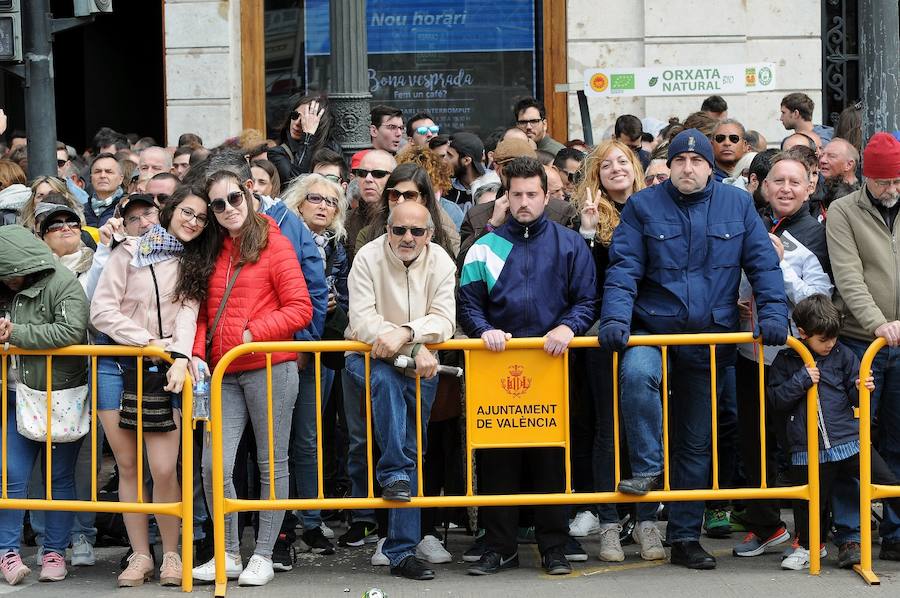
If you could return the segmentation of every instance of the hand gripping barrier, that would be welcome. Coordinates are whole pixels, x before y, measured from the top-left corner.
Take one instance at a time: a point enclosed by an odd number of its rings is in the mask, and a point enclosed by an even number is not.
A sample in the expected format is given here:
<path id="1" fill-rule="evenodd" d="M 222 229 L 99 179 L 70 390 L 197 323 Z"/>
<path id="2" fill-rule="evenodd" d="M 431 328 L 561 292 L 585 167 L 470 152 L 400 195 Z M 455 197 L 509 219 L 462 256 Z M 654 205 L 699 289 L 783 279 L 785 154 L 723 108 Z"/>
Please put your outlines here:
<path id="1" fill-rule="evenodd" d="M 159 347 L 129 347 L 114 345 L 74 345 L 56 350 L 28 350 L 12 347 L 5 351 L 0 345 L 0 382 L 2 401 L 2 464 L 2 495 L 0 509 L 91 512 L 162 514 L 182 518 L 182 591 L 192 592 L 193 581 L 191 576 L 193 552 L 193 471 L 192 397 L 190 384 L 185 384 L 182 397 L 181 439 L 182 444 L 181 501 L 169 503 L 144 502 L 142 401 L 143 393 L 142 358 L 147 357 L 171 362 L 172 358 Z M 52 435 L 48 434 L 45 448 L 46 474 L 44 499 L 9 498 L 7 490 L 7 461 L 8 409 L 15 407 L 8 404 L 8 363 L 6 357 L 11 355 L 26 356 L 42 356 L 46 358 L 47 388 L 52 397 L 52 357 L 73 356 L 90 356 L 91 462 L 92 474 L 90 500 L 52 500 Z M 97 357 L 130 357 L 136 360 L 138 373 L 137 380 L 138 399 L 137 410 L 137 502 L 98 501 L 97 494 L 97 366 Z M 51 421 L 52 400 L 47 400 L 47 422 Z"/>
<path id="2" fill-rule="evenodd" d="M 225 515 L 250 510 L 406 508 L 609 503 L 752 499 L 792 499 L 809 501 L 809 545 L 819 546 L 819 506 L 817 388 L 814 384 L 807 393 L 808 483 L 794 487 L 766 487 L 765 409 L 766 403 L 762 359 L 760 365 L 760 418 L 761 488 L 720 488 L 718 477 L 717 401 L 715 345 L 758 343 L 761 356 L 762 344 L 749 333 L 718 334 L 644 335 L 632 336 L 628 346 L 661 346 L 663 367 L 662 378 L 664 467 L 664 488 L 641 497 L 613 492 L 572 493 L 569 458 L 568 401 L 568 352 L 556 359 L 543 352 L 544 338 L 511 339 L 504 353 L 488 353 L 480 339 L 454 340 L 428 348 L 463 351 L 465 360 L 467 436 L 466 445 L 466 495 L 457 496 L 423 496 L 422 452 L 417 450 L 418 493 L 409 503 L 389 502 L 373 495 L 372 429 L 369 346 L 363 343 L 334 341 L 298 342 L 292 341 L 252 343 L 238 346 L 226 353 L 215 367 L 211 381 L 213 509 L 216 573 L 215 596 L 226 596 L 225 547 Z M 273 352 L 314 352 L 317 438 L 321 438 L 321 352 L 354 351 L 364 354 L 366 379 L 365 402 L 368 481 L 367 498 L 324 498 L 323 493 L 322 444 L 317 442 L 318 498 L 294 499 L 275 496 L 274 467 L 269 467 L 269 496 L 265 499 L 229 499 L 224 496 L 222 409 L 222 383 L 227 367 L 238 357 L 251 353 L 266 353 L 267 378 L 268 452 L 270 463 L 274 461 L 271 376 Z M 672 490 L 669 483 L 668 388 L 667 350 L 670 346 L 710 345 L 711 377 L 712 483 L 711 489 Z M 473 489 L 472 457 L 475 449 L 557 446 L 565 450 L 565 492 L 547 494 L 477 495 Z M 497 398 L 502 390 L 509 395 L 521 396 L 533 386 L 543 398 L 546 392 L 555 393 L 554 400 L 530 409 L 536 420 L 543 417 L 543 431 L 526 427 L 527 434 L 499 430 L 497 425 L 479 427 L 479 408 Z M 620 480 L 617 375 L 614 379 L 614 400 L 615 484 Z M 416 378 L 417 446 L 422 445 L 420 379 Z M 812 356 L 801 342 L 790 337 L 787 344 L 798 352 L 808 365 L 815 365 Z M 568 348 L 598 348 L 596 337 L 575 338 Z M 811 550 L 810 574 L 817 575 L 820 569 L 819 551 Z M 612 366 L 618 372 L 618 353 Z M 555 426 L 545 425 L 552 416 Z"/>
<path id="3" fill-rule="evenodd" d="M 860 381 L 859 391 L 860 477 L 860 530 L 861 534 L 860 551 L 860 564 L 854 566 L 854 570 L 870 585 L 879 585 L 880 581 L 872 568 L 872 547 L 871 504 L 874 499 L 900 497 L 900 487 L 872 484 L 871 457 L 872 440 L 871 435 L 871 393 L 862 382 L 871 375 L 873 362 L 878 352 L 886 346 L 885 338 L 877 338 L 868 348 L 862 358 L 859 377 Z"/>

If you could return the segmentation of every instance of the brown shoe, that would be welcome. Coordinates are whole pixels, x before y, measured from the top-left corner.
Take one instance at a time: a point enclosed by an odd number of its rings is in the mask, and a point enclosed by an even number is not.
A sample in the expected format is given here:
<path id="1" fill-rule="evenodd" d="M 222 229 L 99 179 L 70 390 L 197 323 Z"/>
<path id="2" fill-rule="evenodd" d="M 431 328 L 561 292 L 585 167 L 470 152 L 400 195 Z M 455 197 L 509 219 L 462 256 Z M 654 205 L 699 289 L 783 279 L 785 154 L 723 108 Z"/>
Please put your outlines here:
<path id="1" fill-rule="evenodd" d="M 148 555 L 133 553 L 128 559 L 128 565 L 124 571 L 118 576 L 118 587 L 136 587 L 141 585 L 146 581 L 152 578 L 154 569 L 152 558 Z"/>
<path id="2" fill-rule="evenodd" d="M 182 575 L 183 567 L 181 558 L 177 552 L 166 552 L 163 556 L 162 563 L 160 570 L 160 585 L 165 586 L 180 586 L 182 583 Z"/>

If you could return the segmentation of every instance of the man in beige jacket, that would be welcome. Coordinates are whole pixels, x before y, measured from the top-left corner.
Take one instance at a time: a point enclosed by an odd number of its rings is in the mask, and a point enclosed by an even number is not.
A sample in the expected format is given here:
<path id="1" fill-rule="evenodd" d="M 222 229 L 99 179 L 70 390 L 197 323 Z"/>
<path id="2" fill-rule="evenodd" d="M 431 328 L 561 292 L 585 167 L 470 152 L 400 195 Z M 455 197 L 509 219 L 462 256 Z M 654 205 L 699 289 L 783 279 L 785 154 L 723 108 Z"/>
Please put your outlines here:
<path id="1" fill-rule="evenodd" d="M 345 338 L 371 344 L 370 381 L 374 434 L 382 453 L 375 470 L 376 479 L 383 489 L 382 497 L 386 500 L 408 502 L 416 491 L 416 375 L 421 377 L 421 424 L 424 436 L 437 388 L 437 358 L 424 344 L 443 342 L 451 337 L 455 328 L 455 263 L 445 251 L 431 242 L 435 225 L 426 207 L 413 202 L 402 202 L 388 216 L 386 234 L 362 247 L 356 256 L 348 279 L 349 299 L 349 323 Z M 416 557 L 416 547 L 420 539 L 420 510 L 404 508 L 390 510 L 387 536 L 380 550 L 390 563 L 392 574 L 418 580 L 432 579 L 435 573 Z M 360 388 L 366 388 L 365 363 L 362 355 L 350 354 L 346 361 L 347 376 Z M 350 451 L 365 441 L 365 421 L 347 423 L 351 438 Z M 414 358 L 416 372 L 399 370 L 391 364 L 398 354 Z M 360 418 L 358 403 L 355 407 L 351 390 L 348 399 L 345 391 L 345 409 L 348 420 Z M 355 460 L 351 454 L 349 467 L 351 478 L 360 473 L 362 484 L 354 480 L 354 490 L 363 490 L 366 472 L 353 467 Z"/>
<path id="2" fill-rule="evenodd" d="M 900 165 L 900 142 L 888 133 L 880 132 L 872 136 L 864 151 L 863 168 L 865 183 L 862 188 L 833 202 L 828 210 L 826 225 L 828 247 L 835 283 L 845 318 L 841 341 L 861 359 L 868 346 L 878 337 L 885 339 L 888 346 L 877 354 L 873 363 L 875 389 L 871 395 L 872 416 L 877 416 L 878 426 L 874 436 L 876 446 L 894 473 L 900 472 L 900 305 Z M 841 541 L 858 541 L 858 488 L 838 487 L 834 502 L 835 521 Z M 879 559 L 900 560 L 900 515 L 886 506 L 880 530 L 881 544 Z"/>

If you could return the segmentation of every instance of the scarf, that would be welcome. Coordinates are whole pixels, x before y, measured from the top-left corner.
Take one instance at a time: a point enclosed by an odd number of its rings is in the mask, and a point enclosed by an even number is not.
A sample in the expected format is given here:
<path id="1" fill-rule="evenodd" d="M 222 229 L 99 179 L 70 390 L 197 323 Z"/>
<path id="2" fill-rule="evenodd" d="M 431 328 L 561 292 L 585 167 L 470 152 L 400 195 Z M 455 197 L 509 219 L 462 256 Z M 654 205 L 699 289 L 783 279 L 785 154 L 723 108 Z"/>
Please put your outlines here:
<path id="1" fill-rule="evenodd" d="M 312 234 L 315 243 L 323 262 L 326 261 L 326 248 L 331 238 L 325 234 L 320 234 L 310 231 Z"/>
<path id="2" fill-rule="evenodd" d="M 138 240 L 138 248 L 132 259 L 131 264 L 136 267 L 142 267 L 165 261 L 182 253 L 184 249 L 183 244 L 161 226 L 156 224 Z"/>
<path id="3" fill-rule="evenodd" d="M 110 196 L 104 200 L 99 199 L 95 194 L 90 199 L 92 210 L 97 217 L 100 217 L 103 211 L 114 202 L 124 195 L 124 191 L 120 187 Z"/>

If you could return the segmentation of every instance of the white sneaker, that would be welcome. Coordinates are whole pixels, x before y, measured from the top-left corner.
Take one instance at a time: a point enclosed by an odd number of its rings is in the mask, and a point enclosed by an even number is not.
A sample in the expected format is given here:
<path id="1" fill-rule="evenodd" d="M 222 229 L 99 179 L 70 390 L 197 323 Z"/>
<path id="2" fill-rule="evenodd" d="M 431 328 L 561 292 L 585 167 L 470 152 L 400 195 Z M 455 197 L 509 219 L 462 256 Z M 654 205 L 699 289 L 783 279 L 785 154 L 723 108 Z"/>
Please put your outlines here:
<path id="1" fill-rule="evenodd" d="M 655 522 L 649 521 L 642 521 L 637 524 L 632 533 L 632 536 L 636 542 L 640 544 L 641 548 L 640 552 L 642 559 L 650 561 L 666 559 L 666 554 L 662 540 L 662 536 Z"/>
<path id="2" fill-rule="evenodd" d="M 589 511 L 582 511 L 577 514 L 569 526 L 569 535 L 572 537 L 584 537 L 595 534 L 600 532 L 600 524 L 599 519 L 596 515 Z"/>
<path id="3" fill-rule="evenodd" d="M 193 568 L 192 573 L 192 578 L 200 581 L 211 582 L 215 582 L 215 560 L 214 558 L 201 565 Z M 236 579 L 241 575 L 243 568 L 240 555 L 226 554 L 226 575 L 227 579 Z"/>
<path id="4" fill-rule="evenodd" d="M 334 531 L 323 522 L 321 522 L 319 527 L 324 537 L 332 540 L 335 536 Z"/>
<path id="5" fill-rule="evenodd" d="M 382 551 L 384 543 L 387 538 L 380 538 L 377 542 L 375 552 L 371 558 L 371 564 L 374 566 L 389 566 L 390 562 L 388 558 L 384 555 Z"/>
<path id="6" fill-rule="evenodd" d="M 600 551 L 598 557 L 601 561 L 610 562 L 624 562 L 625 556 L 621 546 L 620 535 L 622 528 L 617 522 L 610 524 L 602 524 L 600 530 Z"/>
<path id="7" fill-rule="evenodd" d="M 801 571 L 800 570 L 808 569 L 810 565 L 810 555 L 809 550 L 799 547 L 794 550 L 794 552 L 782 561 L 781 566 L 784 569 Z"/>
<path id="8" fill-rule="evenodd" d="M 72 544 L 72 549 L 71 562 L 72 566 L 93 566 L 96 561 L 93 547 L 83 534 L 79 534 Z"/>
<path id="9" fill-rule="evenodd" d="M 416 548 L 416 557 L 421 560 L 426 561 L 432 564 L 440 564 L 452 562 L 452 555 L 445 548 L 438 538 L 433 535 L 426 535 L 418 544 Z"/>
<path id="10" fill-rule="evenodd" d="M 238 582 L 240 586 L 263 586 L 274 579 L 274 572 L 272 560 L 255 553 L 251 558 L 239 577 Z"/>

